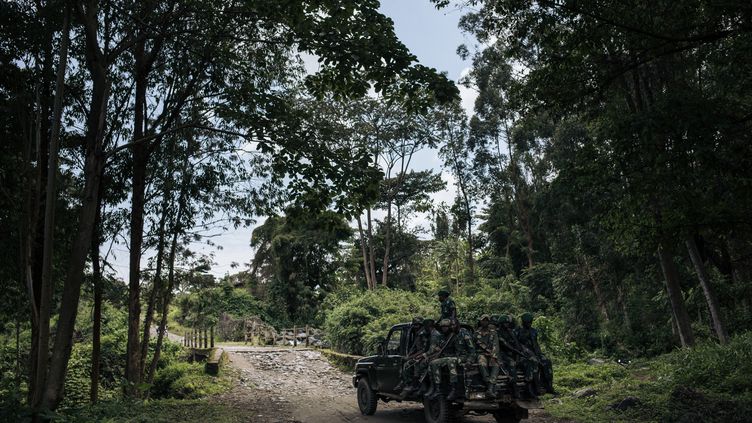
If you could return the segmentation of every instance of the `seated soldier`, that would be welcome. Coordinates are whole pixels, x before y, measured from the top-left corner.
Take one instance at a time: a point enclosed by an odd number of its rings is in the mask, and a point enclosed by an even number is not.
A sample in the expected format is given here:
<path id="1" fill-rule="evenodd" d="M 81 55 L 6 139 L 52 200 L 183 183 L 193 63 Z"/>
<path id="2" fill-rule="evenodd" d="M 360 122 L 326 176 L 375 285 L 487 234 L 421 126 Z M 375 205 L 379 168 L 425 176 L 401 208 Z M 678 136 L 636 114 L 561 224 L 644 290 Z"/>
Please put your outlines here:
<path id="1" fill-rule="evenodd" d="M 499 371 L 499 341 L 495 327 L 490 325 L 490 317 L 487 315 L 482 315 L 478 323 L 478 327 L 474 334 L 474 339 L 478 355 L 478 367 L 484 382 L 487 388 L 486 395 L 492 398 L 496 396 L 495 386 Z"/>
<path id="2" fill-rule="evenodd" d="M 450 400 L 457 398 L 458 373 L 457 368 L 458 361 L 457 354 L 457 343 L 455 339 L 456 334 L 452 330 L 452 322 L 448 319 L 443 319 L 439 322 L 440 334 L 441 338 L 437 340 L 441 344 L 436 346 L 432 340 L 431 351 L 436 357 L 430 362 L 429 367 L 432 378 L 432 385 L 430 390 L 426 393 L 426 397 L 430 398 L 434 398 L 440 393 L 441 375 L 441 369 L 445 367 L 448 369 L 449 373 L 451 388 L 449 393 L 446 398 Z"/>
<path id="3" fill-rule="evenodd" d="M 524 313 L 521 317 L 522 327 L 515 329 L 516 338 L 523 347 L 531 352 L 535 359 L 536 364 L 533 377 L 536 385 L 540 386 L 541 380 L 539 373 L 542 374 L 542 384 L 545 391 L 553 394 L 555 392 L 552 385 L 553 379 L 553 373 L 551 361 L 547 359 L 541 350 L 537 338 L 537 330 L 532 327 L 533 317 L 532 313 Z"/>
<path id="4" fill-rule="evenodd" d="M 408 351 L 408 360 L 403 364 L 402 380 L 396 389 L 402 388 L 401 396 L 405 398 L 411 393 L 417 390 L 419 382 L 428 367 L 427 357 L 426 354 L 430 346 L 431 334 L 434 329 L 434 321 L 431 319 L 424 319 L 421 317 L 415 317 L 412 322 L 410 336 L 410 347 Z"/>
<path id="5" fill-rule="evenodd" d="M 460 366 L 464 369 L 468 369 L 468 366 L 477 362 L 476 350 L 472 333 L 460 325 L 459 321 L 455 319 L 453 322 L 453 328 L 456 335 L 456 345 L 457 363 L 458 371 Z M 455 396 L 448 395 L 447 399 L 451 400 L 457 397 L 455 392 Z"/>
<path id="6" fill-rule="evenodd" d="M 521 352 L 513 330 L 513 319 L 508 315 L 502 315 L 497 317 L 497 332 L 499 336 L 499 362 L 501 371 L 509 377 L 509 387 L 514 398 L 520 397 L 517 385 L 517 366 L 521 356 Z"/>

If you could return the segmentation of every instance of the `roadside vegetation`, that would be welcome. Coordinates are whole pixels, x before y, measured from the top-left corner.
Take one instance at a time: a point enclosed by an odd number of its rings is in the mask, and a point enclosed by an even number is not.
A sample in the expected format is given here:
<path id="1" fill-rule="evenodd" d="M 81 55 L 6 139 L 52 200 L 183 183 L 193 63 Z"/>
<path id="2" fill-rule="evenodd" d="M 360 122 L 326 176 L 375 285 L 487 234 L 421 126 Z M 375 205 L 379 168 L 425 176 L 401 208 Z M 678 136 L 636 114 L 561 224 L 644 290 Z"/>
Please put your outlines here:
<path id="1" fill-rule="evenodd" d="M 651 359 L 639 359 L 623 365 L 612 361 L 570 364 L 561 364 L 556 367 L 555 385 L 560 395 L 554 398 L 547 397 L 545 403 L 547 411 L 555 416 L 583 422 L 619 421 L 736 422 L 748 421 L 752 408 L 752 383 L 748 376 L 752 370 L 752 333 L 746 333 L 732 338 L 728 345 L 723 346 L 707 342 L 690 349 L 682 349 Z"/>
<path id="2" fill-rule="evenodd" d="M 561 396 L 547 400 L 553 414 L 584 420 L 733 421 L 749 416 L 750 331 L 752 327 L 752 87 L 752 10 L 745 1 L 636 2 L 480 0 L 429 0 L 441 13 L 456 5 L 468 44 L 448 47 L 470 65 L 459 81 L 420 63 L 395 34 L 393 20 L 381 13 L 378 1 L 334 0 L 285 1 L 271 0 L 213 1 L 20 0 L 0 3 L 0 414 L 9 420 L 140 419 L 138 412 L 182 416 L 228 386 L 226 379 L 205 376 L 164 333 L 216 329 L 216 340 L 242 340 L 249 320 L 281 328 L 309 325 L 325 329 L 331 347 L 344 354 L 370 354 L 393 323 L 437 315 L 436 290 L 450 290 L 463 320 L 472 325 L 481 314 L 533 313 L 544 349 L 554 361 Z M 223 249 L 216 237 L 230 228 L 253 227 L 247 258 L 220 277 L 213 260 Z M 207 403 L 207 416 L 233 413 Z M 471 108 L 457 85 L 476 94 Z M 317 70 L 305 70 L 309 58 L 318 58 Z"/>

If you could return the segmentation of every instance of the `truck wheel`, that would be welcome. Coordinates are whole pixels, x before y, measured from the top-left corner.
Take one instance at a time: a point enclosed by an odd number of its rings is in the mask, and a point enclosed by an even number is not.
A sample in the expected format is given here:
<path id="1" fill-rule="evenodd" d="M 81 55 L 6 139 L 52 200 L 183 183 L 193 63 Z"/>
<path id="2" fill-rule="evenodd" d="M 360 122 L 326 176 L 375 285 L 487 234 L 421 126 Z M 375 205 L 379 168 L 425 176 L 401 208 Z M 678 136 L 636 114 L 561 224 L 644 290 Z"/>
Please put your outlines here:
<path id="1" fill-rule="evenodd" d="M 515 412 L 507 411 L 495 411 L 493 415 L 497 423 L 519 423 L 521 420 L 521 418 L 516 416 Z"/>
<path id="2" fill-rule="evenodd" d="M 441 395 L 434 399 L 424 399 L 424 411 L 426 423 L 453 423 L 460 422 L 462 418 L 461 410 L 454 406 L 451 402 L 446 400 L 444 396 Z"/>
<path id="3" fill-rule="evenodd" d="M 358 405 L 360 410 L 363 415 L 372 415 L 376 412 L 378 399 L 375 393 L 371 388 L 368 382 L 368 379 L 364 377 L 360 379 L 358 383 L 357 394 Z"/>

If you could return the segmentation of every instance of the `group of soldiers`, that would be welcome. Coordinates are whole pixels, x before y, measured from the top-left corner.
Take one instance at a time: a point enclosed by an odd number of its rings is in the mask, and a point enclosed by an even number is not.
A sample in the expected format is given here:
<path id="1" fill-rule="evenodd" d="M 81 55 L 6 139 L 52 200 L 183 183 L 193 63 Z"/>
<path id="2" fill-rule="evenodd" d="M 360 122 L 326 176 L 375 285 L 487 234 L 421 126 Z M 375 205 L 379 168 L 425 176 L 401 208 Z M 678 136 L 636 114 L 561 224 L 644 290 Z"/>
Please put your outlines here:
<path id="1" fill-rule="evenodd" d="M 459 396 L 459 367 L 465 368 L 476 363 L 486 388 L 486 396 L 496 397 L 496 381 L 500 372 L 508 376 L 511 392 L 514 398 L 520 398 L 520 393 L 516 383 L 518 370 L 523 373 L 530 395 L 536 397 L 540 389 L 553 394 L 553 373 L 551 363 L 541 351 L 537 338 L 537 331 L 532 327 L 533 315 L 525 312 L 521 317 L 522 326 L 516 327 L 514 318 L 509 315 L 481 315 L 473 334 L 458 323 L 456 306 L 448 291 L 442 290 L 437 295 L 440 302 L 441 318 L 437 321 L 416 316 L 412 322 L 408 358 L 403 367 L 402 380 L 398 388 L 404 398 L 424 386 L 423 382 L 426 377 L 431 377 L 430 389 L 423 394 L 430 398 L 438 395 L 442 369 L 448 369 L 450 389 L 446 399 L 453 400 Z"/>

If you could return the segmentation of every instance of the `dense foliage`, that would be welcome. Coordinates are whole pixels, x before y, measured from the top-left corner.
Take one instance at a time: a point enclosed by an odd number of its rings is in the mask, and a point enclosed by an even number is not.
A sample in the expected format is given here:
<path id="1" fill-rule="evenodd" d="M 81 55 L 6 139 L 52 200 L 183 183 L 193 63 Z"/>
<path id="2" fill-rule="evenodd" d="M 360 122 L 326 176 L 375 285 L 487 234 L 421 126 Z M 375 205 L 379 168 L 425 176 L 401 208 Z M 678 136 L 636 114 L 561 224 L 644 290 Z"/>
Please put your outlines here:
<path id="1" fill-rule="evenodd" d="M 219 338 L 242 339 L 245 320 L 256 316 L 277 326 L 322 325 L 335 348 L 355 354 L 370 354 L 391 325 L 417 315 L 436 316 L 436 290 L 450 289 L 463 320 L 471 324 L 482 314 L 534 312 L 544 348 L 562 369 L 559 385 L 565 391 L 592 384 L 611 393 L 589 403 L 561 403 L 561 413 L 592 421 L 620 388 L 657 395 L 624 419 L 687 420 L 694 414 L 666 404 L 700 403 L 729 410 L 731 420 L 748 410 L 733 396 L 748 397 L 749 334 L 752 327 L 752 60 L 752 10 L 744 1 L 657 1 L 431 0 L 439 9 L 455 3 L 463 15 L 459 25 L 472 41 L 456 50 L 473 64 L 461 82 L 478 93 L 472 112 L 463 110 L 455 85 L 443 74 L 420 64 L 395 34 L 392 20 L 380 13 L 378 0 L 139 1 L 23 0 L 0 4 L 0 286 L 0 404 L 4 413 L 40 416 L 103 399 L 174 398 L 193 398 L 213 392 L 196 365 L 178 363 L 183 351 L 164 337 L 165 330 L 207 329 L 226 321 Z M 212 246 L 216 232 L 255 224 L 246 269 L 218 280 L 211 274 L 212 260 L 193 251 L 199 241 Z M 645 368 L 586 367 L 581 361 L 592 355 L 645 361 Z M 128 269 L 112 268 L 117 245 L 127 249 Z M 415 162 L 429 153 L 441 160 L 441 169 L 424 169 Z M 318 59 L 319 70 L 306 75 L 303 57 Z M 435 202 L 433 194 L 449 188 L 451 204 Z M 109 411 L 95 408 L 88 417 L 107 419 Z M 590 418 L 566 408 L 588 406 Z"/>

